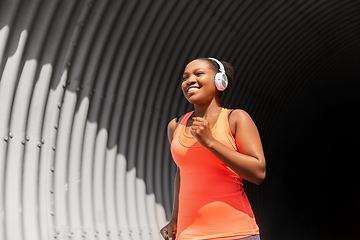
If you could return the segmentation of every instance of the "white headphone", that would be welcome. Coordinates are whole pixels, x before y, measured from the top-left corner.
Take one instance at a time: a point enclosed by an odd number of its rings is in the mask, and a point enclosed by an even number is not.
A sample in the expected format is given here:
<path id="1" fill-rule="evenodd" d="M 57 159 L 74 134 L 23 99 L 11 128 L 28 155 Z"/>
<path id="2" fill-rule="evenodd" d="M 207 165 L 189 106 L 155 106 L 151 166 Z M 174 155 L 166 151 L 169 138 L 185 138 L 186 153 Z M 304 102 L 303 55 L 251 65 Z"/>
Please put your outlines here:
<path id="1" fill-rule="evenodd" d="M 216 73 L 215 78 L 215 83 L 216 87 L 219 91 L 223 91 L 227 88 L 228 84 L 228 79 L 225 72 L 225 69 L 222 63 L 218 60 L 214 58 L 207 58 L 214 61 L 219 65 L 220 71 L 221 72 Z"/>

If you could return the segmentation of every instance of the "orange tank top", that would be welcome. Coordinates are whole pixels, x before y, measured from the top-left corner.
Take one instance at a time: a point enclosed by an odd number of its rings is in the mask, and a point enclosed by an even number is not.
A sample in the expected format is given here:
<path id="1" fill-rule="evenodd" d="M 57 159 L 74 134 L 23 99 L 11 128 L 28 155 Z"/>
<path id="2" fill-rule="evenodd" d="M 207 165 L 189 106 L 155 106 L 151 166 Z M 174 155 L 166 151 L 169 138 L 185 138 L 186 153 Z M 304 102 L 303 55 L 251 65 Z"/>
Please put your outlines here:
<path id="1" fill-rule="evenodd" d="M 177 240 L 198 239 L 237 239 L 259 234 L 259 229 L 256 223 L 252 209 L 243 188 L 242 178 L 240 177 L 206 148 L 199 144 L 193 136 L 187 134 L 185 130 L 187 122 L 193 112 L 190 112 L 185 115 L 176 129 L 174 135 L 171 145 L 171 151 L 173 158 L 180 170 L 180 185 L 177 236 Z M 230 110 L 223 108 L 212 131 L 214 138 L 229 148 L 237 152 L 237 149 L 234 138 L 231 133 L 228 121 L 228 115 Z"/>

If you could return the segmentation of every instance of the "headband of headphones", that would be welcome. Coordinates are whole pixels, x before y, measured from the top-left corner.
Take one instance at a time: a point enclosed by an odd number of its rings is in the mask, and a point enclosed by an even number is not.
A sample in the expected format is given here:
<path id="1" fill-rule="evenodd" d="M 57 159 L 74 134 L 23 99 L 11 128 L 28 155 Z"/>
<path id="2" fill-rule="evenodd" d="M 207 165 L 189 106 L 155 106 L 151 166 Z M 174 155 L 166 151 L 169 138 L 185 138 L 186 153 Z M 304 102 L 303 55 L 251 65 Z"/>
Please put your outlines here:
<path id="1" fill-rule="evenodd" d="M 220 70 L 219 68 L 220 72 L 221 72 L 225 74 L 225 69 L 222 63 L 218 60 L 214 58 L 209 57 L 208 59 L 215 61 L 219 66 Z"/>

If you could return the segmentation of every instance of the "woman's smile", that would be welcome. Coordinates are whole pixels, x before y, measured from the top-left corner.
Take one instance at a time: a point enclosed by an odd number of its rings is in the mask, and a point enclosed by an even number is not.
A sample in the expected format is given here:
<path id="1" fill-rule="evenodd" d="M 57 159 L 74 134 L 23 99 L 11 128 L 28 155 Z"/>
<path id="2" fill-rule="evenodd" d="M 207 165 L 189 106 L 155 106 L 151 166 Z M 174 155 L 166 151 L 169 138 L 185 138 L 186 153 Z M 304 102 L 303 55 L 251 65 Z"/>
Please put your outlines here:
<path id="1" fill-rule="evenodd" d="M 197 92 L 200 88 L 195 86 L 190 86 L 187 91 L 189 93 L 193 93 Z"/>

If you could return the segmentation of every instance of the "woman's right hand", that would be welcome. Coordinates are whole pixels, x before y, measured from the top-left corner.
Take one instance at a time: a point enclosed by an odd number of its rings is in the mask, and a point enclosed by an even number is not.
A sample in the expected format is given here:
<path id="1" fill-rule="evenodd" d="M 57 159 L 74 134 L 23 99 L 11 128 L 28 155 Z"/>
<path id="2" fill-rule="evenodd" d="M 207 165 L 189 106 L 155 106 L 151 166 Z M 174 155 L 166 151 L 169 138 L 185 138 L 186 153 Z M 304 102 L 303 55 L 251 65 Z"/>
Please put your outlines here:
<path id="1" fill-rule="evenodd" d="M 171 221 L 161 229 L 160 232 L 162 236 L 165 240 L 175 240 L 176 238 L 177 229 L 177 225 L 176 221 Z"/>

